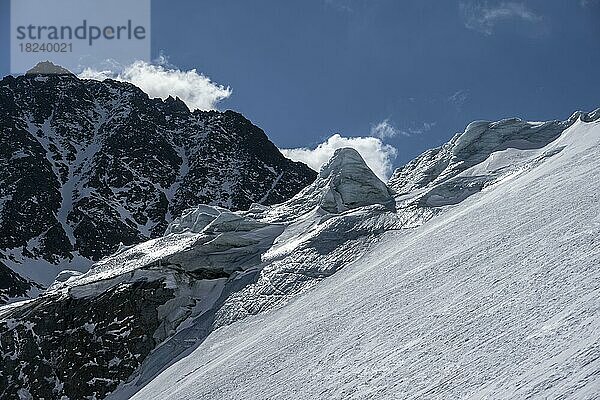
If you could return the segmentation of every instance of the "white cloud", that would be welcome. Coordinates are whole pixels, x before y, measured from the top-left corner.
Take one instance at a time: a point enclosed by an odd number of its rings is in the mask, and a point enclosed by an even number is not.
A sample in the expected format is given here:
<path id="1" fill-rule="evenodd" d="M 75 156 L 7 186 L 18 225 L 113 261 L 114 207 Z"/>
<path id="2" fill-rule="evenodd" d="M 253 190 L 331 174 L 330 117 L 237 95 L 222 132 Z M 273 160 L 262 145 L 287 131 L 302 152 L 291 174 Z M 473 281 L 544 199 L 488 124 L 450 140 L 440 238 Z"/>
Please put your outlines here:
<path id="1" fill-rule="evenodd" d="M 542 17 L 536 14 L 525 6 L 523 3 L 515 2 L 503 2 L 491 4 L 486 1 L 482 3 L 470 1 L 472 2 L 461 2 L 459 6 L 467 28 L 489 35 L 493 33 L 496 25 L 500 22 L 515 19 L 531 23 L 537 23 L 541 21 Z"/>
<path id="2" fill-rule="evenodd" d="M 399 134 L 404 134 L 405 132 L 399 130 L 390 123 L 388 119 L 384 120 L 371 126 L 370 136 L 379 138 L 383 140 L 387 138 L 391 138 L 396 136 Z"/>
<path id="3" fill-rule="evenodd" d="M 295 161 L 299 161 L 306 164 L 316 171 L 331 158 L 336 149 L 347 147 L 353 148 L 359 152 L 367 164 L 380 179 L 386 181 L 393 171 L 392 164 L 397 155 L 397 150 L 392 146 L 383 143 L 380 138 L 370 137 L 343 137 L 339 134 L 335 134 L 313 149 L 305 148 L 285 149 L 281 149 L 283 155 Z"/>
<path id="4" fill-rule="evenodd" d="M 185 102 L 190 109 L 210 110 L 215 109 L 218 102 L 229 97 L 232 89 L 214 83 L 207 77 L 193 69 L 188 71 L 184 71 L 159 65 L 150 64 L 143 61 L 138 61 L 124 68 L 120 72 L 116 73 L 112 71 L 99 71 L 87 68 L 79 76 L 80 78 L 102 80 L 109 78 L 129 82 L 140 88 L 151 97 L 157 97 L 165 99 L 169 96 L 178 97 Z"/>
<path id="5" fill-rule="evenodd" d="M 400 135 L 408 137 L 425 133 L 431 130 L 436 124 L 436 122 L 424 122 L 418 125 L 414 124 L 404 129 L 399 129 L 390 123 L 388 119 L 384 120 L 371 126 L 370 136 L 383 140 Z"/>

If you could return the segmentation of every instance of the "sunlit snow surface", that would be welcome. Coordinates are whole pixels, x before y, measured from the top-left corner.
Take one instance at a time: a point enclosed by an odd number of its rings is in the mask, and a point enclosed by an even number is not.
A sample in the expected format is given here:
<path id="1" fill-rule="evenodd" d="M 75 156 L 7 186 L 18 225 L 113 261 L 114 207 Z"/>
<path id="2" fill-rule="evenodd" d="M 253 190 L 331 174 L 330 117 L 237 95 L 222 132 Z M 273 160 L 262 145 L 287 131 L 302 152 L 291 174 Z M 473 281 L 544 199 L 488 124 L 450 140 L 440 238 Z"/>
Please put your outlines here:
<path id="1" fill-rule="evenodd" d="M 415 230 L 387 231 L 362 257 L 276 310 L 252 316 L 216 330 L 191 353 L 168 368 L 135 395 L 136 399 L 195 399 L 428 398 L 445 399 L 468 398 L 600 398 L 600 123 L 577 122 L 558 139 L 538 151 L 526 150 L 530 161 L 543 154 L 551 155 L 517 169 Z M 496 154 L 485 162 L 495 168 L 507 162 Z M 515 160 L 525 156 L 507 150 L 505 155 Z"/>

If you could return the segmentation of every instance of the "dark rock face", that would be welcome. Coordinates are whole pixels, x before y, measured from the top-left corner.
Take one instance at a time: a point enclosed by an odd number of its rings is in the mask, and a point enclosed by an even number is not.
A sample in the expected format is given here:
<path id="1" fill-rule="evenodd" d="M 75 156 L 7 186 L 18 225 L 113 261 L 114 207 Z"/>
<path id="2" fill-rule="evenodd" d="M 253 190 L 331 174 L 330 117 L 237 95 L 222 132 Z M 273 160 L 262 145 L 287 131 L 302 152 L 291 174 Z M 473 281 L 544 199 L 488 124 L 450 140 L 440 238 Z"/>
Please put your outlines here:
<path id="1" fill-rule="evenodd" d="M 71 74 L 59 73 L 48 75 L 34 69 L 24 76 L 4 78 L 0 83 L 0 227 L 0 258 L 16 271 L 30 259 L 44 260 L 49 264 L 83 270 L 92 262 L 114 251 L 120 243 L 131 244 L 161 235 L 169 222 L 187 208 L 202 203 L 222 206 L 233 210 L 246 209 L 253 203 L 272 204 L 287 200 L 315 179 L 316 173 L 303 164 L 287 160 L 268 139 L 264 132 L 241 115 L 231 111 L 190 111 L 180 99 L 151 99 L 137 87 L 123 82 L 82 80 Z"/>
<path id="2" fill-rule="evenodd" d="M 32 288 L 32 284 L 17 274 L 4 264 L 0 262 L 0 303 L 4 303 L 11 298 L 26 296 L 28 291 Z"/>
<path id="3" fill-rule="evenodd" d="M 0 323 L 0 398 L 61 399 L 64 395 L 71 399 L 103 398 L 132 373 L 156 345 L 153 334 L 159 326 L 158 307 L 173 297 L 173 290 L 165 288 L 161 281 L 145 282 L 141 281 L 117 286 L 94 298 L 94 307 L 90 308 L 89 299 L 67 297 L 53 300 L 38 298 L 14 311 Z"/>

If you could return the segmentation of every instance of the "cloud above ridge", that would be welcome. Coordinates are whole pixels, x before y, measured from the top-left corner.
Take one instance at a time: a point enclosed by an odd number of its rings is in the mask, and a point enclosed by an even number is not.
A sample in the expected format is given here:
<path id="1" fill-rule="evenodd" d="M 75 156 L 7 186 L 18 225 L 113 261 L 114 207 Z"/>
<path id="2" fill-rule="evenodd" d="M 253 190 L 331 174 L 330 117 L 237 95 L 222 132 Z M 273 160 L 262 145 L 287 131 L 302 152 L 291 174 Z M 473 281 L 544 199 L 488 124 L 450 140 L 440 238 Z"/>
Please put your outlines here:
<path id="1" fill-rule="evenodd" d="M 283 155 L 295 161 L 303 162 L 313 169 L 317 171 L 332 157 L 336 149 L 347 147 L 351 147 L 358 151 L 369 167 L 379 178 L 385 182 L 393 172 L 393 162 L 397 155 L 397 150 L 393 146 L 383 143 L 381 139 L 373 137 L 344 137 L 339 134 L 334 134 L 324 142 L 319 144 L 314 149 L 308 148 L 280 149 Z"/>
<path id="2" fill-rule="evenodd" d="M 209 78 L 193 69 L 186 71 L 167 67 L 160 64 L 156 65 L 141 61 L 137 61 L 125 67 L 119 72 L 114 72 L 109 70 L 101 71 L 87 68 L 78 76 L 83 79 L 103 80 L 108 78 L 131 83 L 140 88 L 152 98 L 158 97 L 164 99 L 170 96 L 180 98 L 190 109 L 209 110 L 216 109 L 217 104 L 231 95 L 231 89 L 212 82 Z"/>
<path id="3" fill-rule="evenodd" d="M 399 134 L 405 135 L 405 132 L 399 130 L 389 122 L 388 118 L 384 120 L 371 126 L 370 136 L 379 138 L 379 139 L 383 140 L 397 136 Z"/>
<path id="4" fill-rule="evenodd" d="M 420 124 L 413 123 L 409 126 L 403 129 L 399 129 L 390 122 L 388 118 L 384 120 L 371 125 L 370 136 L 384 140 L 399 136 L 410 137 L 428 132 L 438 124 L 434 121 L 430 122 L 423 122 Z"/>

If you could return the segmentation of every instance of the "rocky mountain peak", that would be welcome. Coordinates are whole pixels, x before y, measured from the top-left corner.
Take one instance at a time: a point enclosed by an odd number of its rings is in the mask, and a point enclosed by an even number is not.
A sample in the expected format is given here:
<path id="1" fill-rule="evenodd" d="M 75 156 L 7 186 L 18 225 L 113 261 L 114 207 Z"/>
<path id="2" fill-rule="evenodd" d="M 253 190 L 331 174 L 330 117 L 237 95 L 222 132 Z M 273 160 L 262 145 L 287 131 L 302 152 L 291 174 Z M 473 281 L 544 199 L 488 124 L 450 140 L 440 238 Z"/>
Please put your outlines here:
<path id="1" fill-rule="evenodd" d="M 42 61 L 37 64 L 32 68 L 25 73 L 26 76 L 45 75 L 73 76 L 75 75 L 68 70 L 49 61 Z"/>
<path id="2" fill-rule="evenodd" d="M 172 96 L 168 96 L 165 100 L 164 102 L 166 107 L 168 107 L 172 112 L 189 113 L 190 111 L 185 102 L 178 97 L 173 98 Z"/>
<path id="3" fill-rule="evenodd" d="M 10 269 L 32 283 L 47 287 L 62 269 L 86 271 L 92 263 L 116 251 L 120 244 L 131 245 L 162 235 L 169 224 L 185 210 L 201 203 L 233 210 L 245 210 L 253 203 L 274 204 L 286 201 L 315 180 L 317 173 L 305 165 L 285 158 L 262 130 L 242 115 L 232 111 L 190 111 L 182 100 L 177 98 L 153 99 L 132 84 L 112 80 L 100 81 L 80 79 L 52 63 L 42 62 L 29 71 L 27 76 L 7 77 L 0 81 L 0 170 L 0 271 L 11 277 Z M 27 291 L 19 290 L 19 296 L 25 296 Z M 15 290 L 5 291 L 12 298 Z"/>

